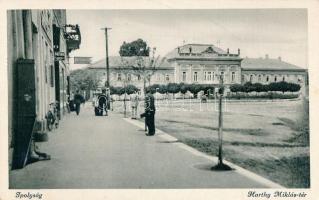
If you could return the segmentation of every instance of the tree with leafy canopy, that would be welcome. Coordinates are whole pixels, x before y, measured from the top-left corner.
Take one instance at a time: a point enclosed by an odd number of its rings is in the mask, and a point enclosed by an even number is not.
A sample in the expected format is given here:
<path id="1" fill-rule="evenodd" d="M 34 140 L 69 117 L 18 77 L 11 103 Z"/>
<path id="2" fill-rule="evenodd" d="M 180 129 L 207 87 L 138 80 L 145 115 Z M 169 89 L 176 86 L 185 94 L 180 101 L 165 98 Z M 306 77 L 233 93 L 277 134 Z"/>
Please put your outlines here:
<path id="1" fill-rule="evenodd" d="M 189 90 L 190 88 L 190 92 L 193 93 L 195 98 L 197 97 L 198 91 L 199 93 L 202 89 L 203 91 L 203 89 L 202 85 L 198 84 L 191 84 Z"/>
<path id="2" fill-rule="evenodd" d="M 134 75 L 141 76 L 143 80 L 143 90 L 145 95 L 146 82 L 150 83 L 150 80 L 152 76 L 153 76 L 155 72 L 157 67 L 159 66 L 164 62 L 165 58 L 160 59 L 158 55 L 155 59 L 155 54 L 156 48 L 152 48 L 152 54 L 150 57 L 150 49 L 146 43 L 146 42 L 141 39 L 139 39 L 129 43 L 123 42 L 122 46 L 120 48 L 121 64 L 122 62 L 123 67 L 130 68 L 132 69 Z"/>
<path id="3" fill-rule="evenodd" d="M 180 90 L 180 86 L 179 88 L 180 85 L 176 83 L 169 83 L 167 86 L 167 91 L 168 93 L 172 93 L 173 95 L 174 100 L 175 98 L 175 94 L 179 92 Z"/>
<path id="4" fill-rule="evenodd" d="M 180 83 L 180 91 L 184 96 L 188 90 L 189 91 L 190 86 L 188 85 L 190 84 Z"/>
<path id="5" fill-rule="evenodd" d="M 74 70 L 70 72 L 70 80 L 71 90 L 74 91 L 78 90 L 86 91 L 87 94 L 89 94 L 89 91 L 94 90 L 96 90 L 98 87 L 100 82 L 100 78 L 101 74 L 100 74 L 95 71 L 91 70 L 87 68 L 83 68 L 85 69 L 80 69 Z"/>
<path id="6" fill-rule="evenodd" d="M 137 39 L 137 40 L 127 43 L 124 41 L 120 48 L 119 54 L 123 57 L 141 56 L 149 56 L 150 49 L 145 41 L 141 39 Z"/>

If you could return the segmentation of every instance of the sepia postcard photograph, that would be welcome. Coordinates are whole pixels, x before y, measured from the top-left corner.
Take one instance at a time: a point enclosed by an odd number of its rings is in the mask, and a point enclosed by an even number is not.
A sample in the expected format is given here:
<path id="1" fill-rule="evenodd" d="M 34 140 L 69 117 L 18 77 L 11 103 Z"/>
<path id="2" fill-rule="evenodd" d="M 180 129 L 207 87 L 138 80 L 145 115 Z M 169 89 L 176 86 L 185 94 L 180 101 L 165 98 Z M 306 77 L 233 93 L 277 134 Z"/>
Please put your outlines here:
<path id="1" fill-rule="evenodd" d="M 308 4 L 289 7 L 221 7 L 200 5 L 183 7 L 163 1 L 158 6 L 140 7 L 124 7 L 87 6 L 88 1 L 75 8 L 64 6 L 50 6 L 38 7 L 13 5 L 1 10 L 2 21 L 1 42 L 1 61 L 3 61 L 1 93 L 5 95 L 2 117 L 7 122 L 1 125 L 3 151 L 1 161 L 6 185 L 0 187 L 6 195 L 0 196 L 0 200 L 19 199 L 113 199 L 112 192 L 129 195 L 117 199 L 162 199 L 160 194 L 176 192 L 164 198 L 184 199 L 316 199 L 314 184 L 317 169 L 310 163 L 317 160 L 315 131 L 316 102 L 318 91 L 318 76 L 311 75 L 318 72 L 316 60 L 317 49 L 311 50 L 315 43 L 313 16 L 319 2 L 311 9 Z M 72 191 L 91 193 L 97 197 L 77 194 L 74 198 Z M 218 196 L 204 196 L 212 192 Z M 240 193 L 232 196 L 232 190 Z"/>

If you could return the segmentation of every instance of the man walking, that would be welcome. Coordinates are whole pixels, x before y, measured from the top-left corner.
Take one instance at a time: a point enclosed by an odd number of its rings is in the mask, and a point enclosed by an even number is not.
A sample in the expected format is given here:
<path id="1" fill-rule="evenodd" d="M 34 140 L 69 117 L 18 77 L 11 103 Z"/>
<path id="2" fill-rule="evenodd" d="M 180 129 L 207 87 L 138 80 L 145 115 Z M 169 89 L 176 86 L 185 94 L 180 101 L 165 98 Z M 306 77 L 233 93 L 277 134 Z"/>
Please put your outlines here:
<path id="1" fill-rule="evenodd" d="M 75 111 L 76 109 L 76 114 L 79 115 L 80 111 L 80 107 L 81 103 L 84 103 L 85 102 L 84 98 L 80 93 L 79 95 L 79 90 L 76 90 L 76 94 L 74 96 L 74 102 L 76 106 Z"/>
<path id="2" fill-rule="evenodd" d="M 155 133 L 155 123 L 154 119 L 155 115 L 155 103 L 154 96 L 149 92 L 148 92 L 145 98 L 145 113 L 141 114 L 141 117 L 145 117 L 146 124 L 148 129 L 148 133 L 145 135 L 149 136 L 153 136 Z"/>
<path id="3" fill-rule="evenodd" d="M 137 112 L 139 101 L 139 97 L 136 91 L 130 96 L 131 103 L 132 113 L 132 114 L 131 118 L 133 119 L 137 119 Z"/>
<path id="4" fill-rule="evenodd" d="M 108 116 L 108 106 L 107 108 L 108 103 L 107 99 L 106 89 L 102 89 L 102 93 L 98 95 L 97 99 L 98 103 L 98 112 L 100 116 L 103 116 L 103 111 L 105 111 L 105 115 Z"/>

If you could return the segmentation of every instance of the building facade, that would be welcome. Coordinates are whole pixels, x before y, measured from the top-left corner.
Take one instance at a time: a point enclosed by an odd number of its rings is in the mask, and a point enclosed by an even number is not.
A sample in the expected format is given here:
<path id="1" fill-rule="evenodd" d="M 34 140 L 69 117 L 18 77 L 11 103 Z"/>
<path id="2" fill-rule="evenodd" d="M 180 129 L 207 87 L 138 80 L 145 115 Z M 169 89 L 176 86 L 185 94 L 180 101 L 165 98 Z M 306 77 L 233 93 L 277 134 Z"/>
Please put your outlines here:
<path id="1" fill-rule="evenodd" d="M 295 83 L 299 84 L 302 86 L 308 84 L 307 75 L 307 70 L 299 67 L 295 65 L 282 61 L 280 57 L 275 59 L 271 58 L 267 55 L 263 58 L 247 58 L 243 59 L 242 64 L 242 83 L 248 82 L 266 84 L 273 82 L 278 82 L 283 81 Z"/>
<path id="2" fill-rule="evenodd" d="M 175 78 L 174 70 L 169 63 L 165 59 L 157 64 L 154 68 L 148 66 L 149 61 L 150 63 L 150 58 L 146 57 L 143 61 L 145 64 L 145 68 L 141 69 L 142 68 L 136 69 L 132 66 L 135 66 L 134 61 L 139 58 L 133 57 L 122 58 L 119 56 L 109 56 L 110 80 L 111 86 L 116 87 L 123 87 L 126 85 L 134 85 L 142 91 L 144 84 L 144 76 L 145 78 L 145 87 L 154 84 L 164 84 L 176 81 Z M 103 87 L 106 80 L 106 62 L 104 58 L 88 66 L 89 69 L 101 75 L 100 78 L 100 87 Z"/>
<path id="3" fill-rule="evenodd" d="M 178 83 L 182 82 L 187 83 L 212 84 L 219 84 L 220 75 L 223 75 L 224 84 L 239 84 L 241 81 L 240 74 L 241 76 L 241 63 L 240 52 L 239 48 L 237 54 L 231 54 L 228 49 L 227 52 L 213 45 L 197 44 L 190 44 L 178 47 L 171 52 L 166 55 L 167 60 L 171 65 L 174 69 L 175 75 L 175 82 Z"/>
<path id="4" fill-rule="evenodd" d="M 240 49 L 235 53 L 230 53 L 229 48 L 225 51 L 211 44 L 187 44 L 182 46 L 175 48 L 164 57 L 164 62 L 155 69 L 153 74 L 150 76 L 150 80 L 146 85 L 158 84 L 177 83 L 200 84 L 212 84 L 217 86 L 220 82 L 220 76 L 222 75 L 224 84 L 228 87 L 233 84 L 243 84 L 247 82 L 266 84 L 283 81 L 300 84 L 303 90 L 308 83 L 307 74 L 307 70 L 292 64 L 285 62 L 280 58 L 273 59 L 266 55 L 265 58 L 240 58 Z M 140 88 L 143 86 L 143 80 L 131 67 L 125 66 L 119 61 L 121 57 L 110 57 L 110 82 L 112 86 L 124 86 L 124 84 L 133 84 Z M 103 74 L 101 83 L 106 82 L 106 71 L 105 58 L 88 66 L 91 69 Z"/>
<path id="5" fill-rule="evenodd" d="M 51 103 L 59 102 L 58 111 L 61 118 L 63 117 L 66 101 L 65 97 L 67 93 L 69 70 L 68 53 L 75 48 L 70 49 L 67 38 L 68 34 L 66 27 L 66 10 L 9 10 L 7 13 L 7 50 L 8 87 L 8 91 L 9 147 L 9 163 L 14 162 L 21 167 L 20 159 L 28 156 L 27 143 L 32 141 L 32 135 L 34 131 L 41 132 L 46 132 L 46 117 Z M 60 30 L 58 34 L 57 30 Z"/>

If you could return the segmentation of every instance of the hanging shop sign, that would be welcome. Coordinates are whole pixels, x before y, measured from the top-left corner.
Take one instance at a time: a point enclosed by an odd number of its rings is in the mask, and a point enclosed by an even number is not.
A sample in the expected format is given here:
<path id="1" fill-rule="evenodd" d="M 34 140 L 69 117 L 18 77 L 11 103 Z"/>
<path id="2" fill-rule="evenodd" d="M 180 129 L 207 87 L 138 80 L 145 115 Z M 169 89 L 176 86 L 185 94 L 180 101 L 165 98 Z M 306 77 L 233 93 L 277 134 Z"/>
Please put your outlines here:
<path id="1" fill-rule="evenodd" d="M 55 61 L 58 61 L 65 60 L 65 53 L 63 52 L 54 52 Z"/>
<path id="2" fill-rule="evenodd" d="M 74 57 L 74 64 L 91 64 L 91 57 Z"/>

